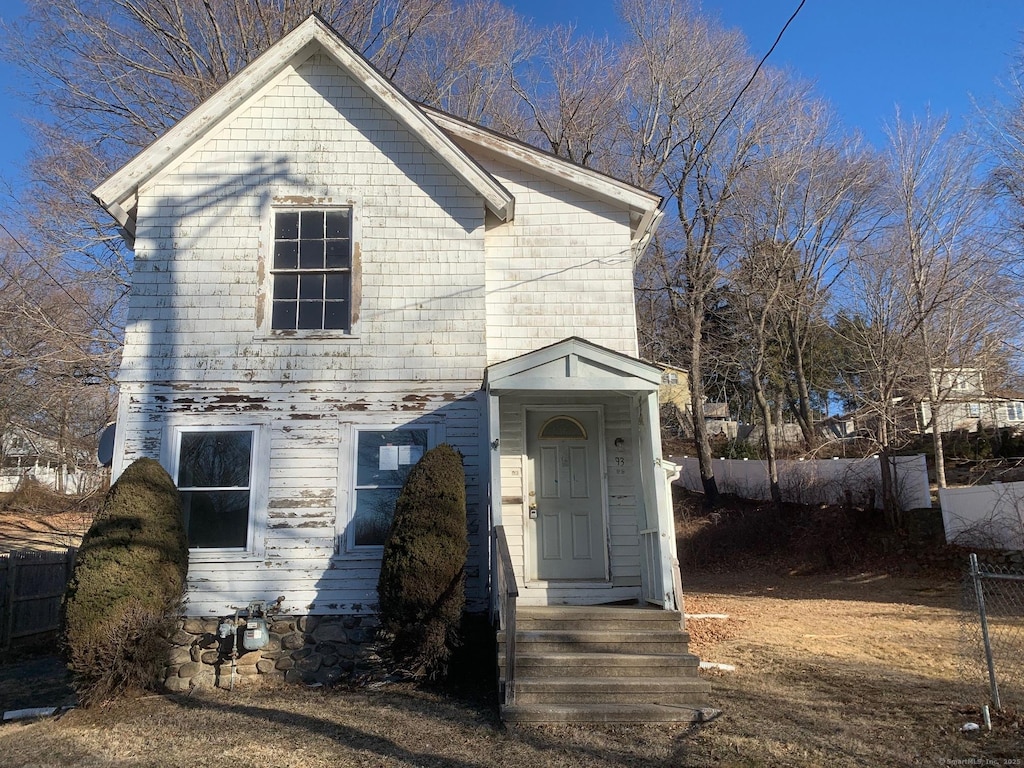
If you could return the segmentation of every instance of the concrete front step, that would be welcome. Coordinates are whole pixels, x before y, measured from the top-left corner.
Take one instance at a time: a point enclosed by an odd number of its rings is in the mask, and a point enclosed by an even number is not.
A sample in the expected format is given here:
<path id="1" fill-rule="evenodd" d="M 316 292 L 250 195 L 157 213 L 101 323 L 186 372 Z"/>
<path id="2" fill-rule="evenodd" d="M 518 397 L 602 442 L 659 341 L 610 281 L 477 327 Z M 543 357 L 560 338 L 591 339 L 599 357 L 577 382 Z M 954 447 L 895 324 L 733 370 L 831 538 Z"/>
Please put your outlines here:
<path id="1" fill-rule="evenodd" d="M 518 653 L 548 653 L 571 652 L 664 654 L 688 652 L 689 634 L 679 631 L 611 631 L 603 629 L 541 630 L 526 630 L 518 629 L 516 635 L 516 648 Z M 504 651 L 504 633 L 498 633 L 499 653 Z"/>
<path id="2" fill-rule="evenodd" d="M 659 631 L 673 632 L 681 629 L 682 616 L 679 612 L 648 608 L 635 608 L 600 606 L 580 607 L 568 607 L 548 606 L 520 608 L 517 612 L 517 628 L 524 631 L 549 630 L 553 631 L 578 629 L 596 626 L 608 631 L 632 631 L 636 632 Z"/>
<path id="3" fill-rule="evenodd" d="M 651 678 L 572 678 L 522 679 L 515 684 L 515 704 L 594 704 L 603 703 L 634 704 L 651 704 L 695 708 L 706 707 L 710 687 L 709 683 L 696 677 L 667 679 Z"/>
<path id="4" fill-rule="evenodd" d="M 655 704 L 609 704 L 605 703 L 564 705 L 550 704 L 517 704 L 501 707 L 501 718 L 507 723 L 551 723 L 556 722 L 589 723 L 692 723 L 705 722 L 717 716 L 718 711 L 706 707 L 666 706 Z"/>
<path id="5" fill-rule="evenodd" d="M 689 635 L 681 629 L 681 613 L 633 606 L 521 607 L 517 612 L 515 697 L 513 704 L 502 707 L 502 717 L 508 722 L 691 722 L 703 720 L 708 709 L 710 684 L 698 677 L 699 659 L 689 652 Z M 505 684 L 505 632 L 498 632 L 498 666 L 502 692 Z"/>
<path id="6" fill-rule="evenodd" d="M 687 653 L 656 654 L 622 653 L 574 653 L 540 654 L 529 652 L 517 653 L 516 667 L 519 678 L 606 677 L 656 678 L 661 677 L 697 677 L 699 666 L 698 656 Z M 504 678 L 505 655 L 501 653 L 498 658 L 500 676 Z"/>

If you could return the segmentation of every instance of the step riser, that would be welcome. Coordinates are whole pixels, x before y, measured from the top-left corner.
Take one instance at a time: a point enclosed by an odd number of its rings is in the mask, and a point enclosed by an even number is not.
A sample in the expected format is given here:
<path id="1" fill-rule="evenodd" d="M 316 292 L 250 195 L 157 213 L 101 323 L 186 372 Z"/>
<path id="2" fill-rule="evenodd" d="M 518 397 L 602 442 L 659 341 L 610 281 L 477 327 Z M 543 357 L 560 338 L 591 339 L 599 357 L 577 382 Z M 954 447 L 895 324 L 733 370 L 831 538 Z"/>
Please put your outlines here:
<path id="1" fill-rule="evenodd" d="M 652 712 L 645 708 L 636 712 L 625 710 L 591 712 L 584 709 L 573 710 L 563 709 L 553 709 L 548 705 L 539 704 L 502 708 L 502 719 L 507 723 L 645 723 L 693 723 L 702 721 L 702 711 L 707 705 L 699 705 L 675 707 L 665 707 L 662 711 Z"/>
<path id="2" fill-rule="evenodd" d="M 680 672 L 672 670 L 666 670 L 656 674 L 649 674 L 636 671 L 611 668 L 602 668 L 596 667 L 583 670 L 572 670 L 562 673 L 544 672 L 536 673 L 531 670 L 522 670 L 517 668 L 517 679 L 544 680 L 589 679 L 597 678 L 608 679 L 635 680 L 652 680 L 679 679 L 683 680 L 700 679 L 697 672 Z M 504 669 L 500 669 L 499 676 L 501 680 L 505 680 Z"/>
<path id="3" fill-rule="evenodd" d="M 566 681 L 561 685 L 535 681 L 516 683 L 516 702 L 521 704 L 532 703 L 568 703 L 572 704 L 613 703 L 617 702 L 639 704 L 689 705 L 696 701 L 705 699 L 711 688 L 706 681 L 694 679 L 687 681 L 674 681 L 670 683 L 650 681 L 647 686 L 638 681 L 628 681 L 602 680 L 600 686 L 587 686 L 578 681 Z"/>
<path id="4" fill-rule="evenodd" d="M 590 665 L 583 667 L 533 667 L 516 664 L 517 679 L 555 680 L 579 678 L 612 678 L 628 680 L 635 679 L 643 680 L 658 679 L 696 679 L 700 677 L 697 667 L 662 667 L 658 668 L 609 666 L 605 665 Z M 504 663 L 498 667 L 500 679 L 505 680 Z"/>
<path id="5" fill-rule="evenodd" d="M 647 621 L 611 620 L 598 623 L 581 621 L 574 619 L 531 619 L 517 616 L 516 626 L 519 631 L 578 631 L 600 626 L 600 630 L 638 633 L 657 632 L 679 632 L 681 628 L 677 622 L 669 621 Z"/>
<path id="6" fill-rule="evenodd" d="M 628 694 L 615 696 L 611 695 L 604 696 L 596 695 L 566 697 L 553 694 L 544 694 L 524 693 L 516 695 L 516 703 L 521 705 L 538 704 L 570 705 L 575 704 L 655 704 L 671 706 L 700 708 L 707 705 L 707 692 L 688 692 L 675 696 L 667 695 Z"/>
<path id="7" fill-rule="evenodd" d="M 690 639 L 689 634 L 678 629 L 666 631 L 636 631 L 635 628 L 627 631 L 609 629 L 602 627 L 598 628 L 591 625 L 583 625 L 567 629 L 545 630 L 527 629 L 517 625 L 516 639 L 519 644 L 533 640 L 555 640 L 587 643 L 596 640 L 613 639 L 617 641 L 642 643 L 655 641 L 676 643 L 681 642 L 688 643 Z M 499 631 L 496 636 L 499 643 L 505 642 L 505 631 Z"/>
<path id="8" fill-rule="evenodd" d="M 589 653 L 615 653 L 635 655 L 655 654 L 678 655 L 688 654 L 688 643 L 658 642 L 639 643 L 626 641 L 607 641 L 584 643 L 552 640 L 554 641 L 536 641 L 517 643 L 516 649 L 518 653 L 526 653 L 536 655 L 566 653 L 584 654 Z M 499 648 L 499 655 L 504 655 L 504 643 Z"/>
<path id="9" fill-rule="evenodd" d="M 673 620 L 678 624 L 682 619 L 682 614 L 677 611 L 666 611 L 658 609 L 612 608 L 605 606 L 577 606 L 567 607 L 549 606 L 545 607 L 529 606 L 518 606 L 517 616 L 532 619 L 562 619 L 567 618 L 598 623 L 627 619 L 637 621 L 664 621 Z"/>

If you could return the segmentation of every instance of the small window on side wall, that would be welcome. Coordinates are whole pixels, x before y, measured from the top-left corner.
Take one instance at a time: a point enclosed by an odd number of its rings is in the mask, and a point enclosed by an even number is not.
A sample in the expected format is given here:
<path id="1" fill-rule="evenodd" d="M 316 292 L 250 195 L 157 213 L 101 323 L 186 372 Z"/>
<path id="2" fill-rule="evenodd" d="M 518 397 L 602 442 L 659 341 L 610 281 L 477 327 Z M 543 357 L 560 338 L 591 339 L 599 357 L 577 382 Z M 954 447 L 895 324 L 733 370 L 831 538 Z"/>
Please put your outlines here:
<path id="1" fill-rule="evenodd" d="M 354 496 L 348 534 L 348 549 L 359 549 L 383 546 L 394 515 L 395 505 L 411 469 L 433 444 L 433 429 L 412 427 L 385 430 L 361 429 L 355 432 L 356 450 Z"/>
<path id="2" fill-rule="evenodd" d="M 346 208 L 305 210 L 286 209 L 274 211 L 274 247 L 272 259 L 272 301 L 271 330 L 317 330 L 336 331 L 347 334 L 352 330 L 352 209 Z"/>
<path id="3" fill-rule="evenodd" d="M 208 429 L 182 429 L 177 432 L 174 475 L 182 500 L 184 521 L 190 549 L 240 551 L 248 550 L 252 545 L 253 493 L 252 483 L 255 434 L 255 428 L 236 428 Z"/>

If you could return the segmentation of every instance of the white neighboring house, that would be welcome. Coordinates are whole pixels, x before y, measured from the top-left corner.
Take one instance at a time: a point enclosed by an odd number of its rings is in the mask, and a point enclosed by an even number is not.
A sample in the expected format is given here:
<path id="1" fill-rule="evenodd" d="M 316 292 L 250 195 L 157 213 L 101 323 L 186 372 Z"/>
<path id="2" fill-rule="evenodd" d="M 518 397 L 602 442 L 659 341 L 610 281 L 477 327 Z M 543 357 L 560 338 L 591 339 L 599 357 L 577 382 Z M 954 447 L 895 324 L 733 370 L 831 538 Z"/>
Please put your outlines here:
<path id="1" fill-rule="evenodd" d="M 638 360 L 632 268 L 660 219 L 658 196 L 408 100 L 318 18 L 312 16 L 93 192 L 97 201 L 119 222 L 136 258 L 122 366 L 113 477 L 139 457 L 158 457 L 184 494 L 190 549 L 188 613 L 219 617 L 253 601 L 282 599 L 281 609 L 297 615 L 373 614 L 384 531 L 407 471 L 427 448 L 447 441 L 464 455 L 469 509 L 468 608 L 484 611 L 492 596 L 493 532 L 503 527 L 524 606 L 642 601 L 677 608 L 675 542 L 668 482 L 675 468 L 661 459 L 658 410 L 659 369 Z"/>
<path id="2" fill-rule="evenodd" d="M 25 479 L 32 479 L 58 493 L 73 494 L 83 494 L 95 491 L 105 483 L 105 471 L 98 465 L 95 457 L 83 451 L 72 451 L 72 460 L 68 460 L 67 451 L 62 451 L 59 441 L 29 428 L 10 424 L 0 436 L 0 493 L 14 492 Z"/>

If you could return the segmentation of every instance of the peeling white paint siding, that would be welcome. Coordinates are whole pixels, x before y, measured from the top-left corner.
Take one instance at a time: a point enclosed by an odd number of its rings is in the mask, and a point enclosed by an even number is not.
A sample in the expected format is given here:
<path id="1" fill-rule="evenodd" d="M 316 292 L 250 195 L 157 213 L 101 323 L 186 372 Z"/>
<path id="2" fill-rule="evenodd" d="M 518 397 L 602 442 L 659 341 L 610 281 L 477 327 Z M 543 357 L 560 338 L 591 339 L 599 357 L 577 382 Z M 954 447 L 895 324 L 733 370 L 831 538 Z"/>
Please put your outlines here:
<path id="1" fill-rule="evenodd" d="M 486 526 L 481 523 L 486 513 L 480 490 L 480 399 L 474 382 L 462 382 L 463 394 L 437 393 L 432 386 L 407 389 L 383 386 L 371 392 L 326 394 L 287 386 L 247 388 L 245 394 L 225 393 L 210 386 L 159 386 L 142 388 L 121 400 L 129 408 L 122 421 L 127 427 L 124 464 L 144 456 L 163 458 L 168 424 L 183 426 L 260 425 L 271 443 L 266 465 L 257 467 L 257 478 L 267 478 L 265 525 L 257 532 L 260 555 L 217 555 L 211 558 L 193 550 L 190 560 L 186 609 L 190 615 L 224 615 L 254 599 L 285 597 L 284 609 L 299 614 L 371 613 L 375 605 L 380 554 L 346 551 L 345 530 L 351 512 L 347 492 L 352 474 L 353 449 L 340 439 L 345 427 L 375 427 L 406 423 L 438 424 L 444 440 L 462 452 L 467 483 L 470 545 L 467 567 L 467 604 L 478 611 L 486 605 Z"/>
<path id="2" fill-rule="evenodd" d="M 559 185 L 539 175 L 486 156 L 482 163 L 516 198 L 516 219 L 512 222 L 496 226 L 487 232 L 487 313 L 488 363 L 495 363 L 533 350 L 575 335 L 630 356 L 638 355 L 633 286 L 633 262 L 627 211 Z"/>
<path id="3" fill-rule="evenodd" d="M 485 606 L 487 581 L 479 560 L 486 557 L 479 465 L 480 408 L 477 396 L 485 367 L 484 210 L 481 200 L 327 58 L 316 57 L 281 77 L 140 194 L 134 282 L 121 376 L 124 440 L 120 468 L 141 456 L 162 456 L 168 422 L 193 426 L 260 423 L 270 439 L 265 526 L 257 532 L 260 556 L 191 557 L 187 611 L 194 615 L 221 615 L 254 599 L 286 598 L 285 608 L 297 613 L 368 613 L 375 605 L 379 555 L 346 553 L 343 542 L 349 507 L 339 490 L 351 483 L 351 449 L 339 443 L 344 424 L 385 428 L 427 418 L 443 424 L 443 434 L 465 456 L 471 541 L 467 597 L 472 608 Z M 270 253 L 270 206 L 280 198 L 307 198 L 316 203 L 352 204 L 359 223 L 356 241 L 361 268 L 362 296 L 352 338 L 273 337 L 259 326 L 258 300 Z"/>
<path id="4" fill-rule="evenodd" d="M 352 80 L 325 57 L 317 56 L 281 77 L 140 194 L 135 272 L 121 381 L 206 381 L 217 375 L 267 381 L 431 381 L 481 379 L 485 362 L 484 249 L 484 207 L 479 198 Z M 312 341 L 262 336 L 258 333 L 260 278 L 265 277 L 271 244 L 270 213 L 274 200 L 308 198 L 312 203 L 345 205 L 352 201 L 359 224 L 355 243 L 361 266 L 362 297 L 352 339 Z M 146 320 L 151 327 L 137 334 L 137 323 Z"/>

